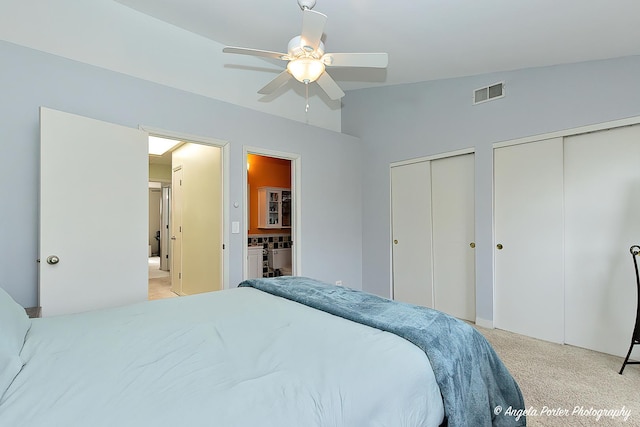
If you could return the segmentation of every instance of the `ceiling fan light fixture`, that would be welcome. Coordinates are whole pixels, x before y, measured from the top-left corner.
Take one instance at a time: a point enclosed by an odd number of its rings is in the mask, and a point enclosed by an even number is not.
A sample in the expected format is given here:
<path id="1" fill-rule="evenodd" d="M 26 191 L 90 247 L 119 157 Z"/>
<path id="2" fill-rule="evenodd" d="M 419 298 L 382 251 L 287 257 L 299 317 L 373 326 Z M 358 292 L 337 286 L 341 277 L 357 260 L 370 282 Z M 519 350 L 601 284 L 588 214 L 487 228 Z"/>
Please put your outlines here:
<path id="1" fill-rule="evenodd" d="M 305 92 L 308 101 L 309 83 L 317 82 L 320 89 L 333 101 L 341 99 L 345 94 L 329 74 L 325 72 L 325 67 L 387 68 L 389 56 L 385 53 L 339 53 L 325 54 L 325 47 L 322 39 L 327 16 L 319 12 L 313 11 L 316 0 L 297 0 L 303 14 L 301 34 L 294 37 L 288 42 L 287 53 L 229 46 L 224 48 L 222 52 L 256 56 L 287 61 L 287 67 L 257 92 L 262 95 L 270 95 L 293 78 L 300 82 L 305 84 Z"/>
<path id="2" fill-rule="evenodd" d="M 308 57 L 304 57 L 288 61 L 287 69 L 296 80 L 305 83 L 310 83 L 316 81 L 322 74 L 325 70 L 325 66 L 323 62 L 317 59 Z"/>

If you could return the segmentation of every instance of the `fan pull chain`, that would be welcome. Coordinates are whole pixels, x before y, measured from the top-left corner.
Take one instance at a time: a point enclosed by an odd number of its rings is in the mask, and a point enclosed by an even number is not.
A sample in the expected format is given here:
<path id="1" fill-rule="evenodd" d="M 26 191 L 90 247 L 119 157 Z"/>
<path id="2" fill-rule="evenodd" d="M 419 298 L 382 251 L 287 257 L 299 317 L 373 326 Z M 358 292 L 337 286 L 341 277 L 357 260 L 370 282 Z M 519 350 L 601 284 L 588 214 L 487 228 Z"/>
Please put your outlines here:
<path id="1" fill-rule="evenodd" d="M 305 98 L 306 100 L 305 113 L 308 113 L 309 107 L 309 100 L 308 89 L 309 85 L 308 82 L 305 82 Z"/>

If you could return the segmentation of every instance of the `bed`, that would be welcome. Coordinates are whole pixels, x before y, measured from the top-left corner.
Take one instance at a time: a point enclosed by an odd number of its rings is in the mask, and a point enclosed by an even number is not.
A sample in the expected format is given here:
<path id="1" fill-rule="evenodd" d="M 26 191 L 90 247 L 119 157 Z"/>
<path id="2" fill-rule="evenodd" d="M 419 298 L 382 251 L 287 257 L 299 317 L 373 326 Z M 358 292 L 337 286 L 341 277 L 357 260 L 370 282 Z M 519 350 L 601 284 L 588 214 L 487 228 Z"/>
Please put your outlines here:
<path id="1" fill-rule="evenodd" d="M 0 426 L 161 426 L 196 425 L 252 427 L 373 426 L 405 427 L 458 426 L 526 426 L 520 389 L 485 339 L 467 324 L 436 311 L 394 302 L 352 289 L 328 285 L 309 278 L 283 277 L 244 281 L 238 288 L 186 297 L 153 301 L 98 311 L 39 319 L 29 319 L 22 308 L 0 288 Z M 497 405 L 512 409 L 509 415 L 493 413 Z M 425 335 L 427 329 L 439 331 Z"/>

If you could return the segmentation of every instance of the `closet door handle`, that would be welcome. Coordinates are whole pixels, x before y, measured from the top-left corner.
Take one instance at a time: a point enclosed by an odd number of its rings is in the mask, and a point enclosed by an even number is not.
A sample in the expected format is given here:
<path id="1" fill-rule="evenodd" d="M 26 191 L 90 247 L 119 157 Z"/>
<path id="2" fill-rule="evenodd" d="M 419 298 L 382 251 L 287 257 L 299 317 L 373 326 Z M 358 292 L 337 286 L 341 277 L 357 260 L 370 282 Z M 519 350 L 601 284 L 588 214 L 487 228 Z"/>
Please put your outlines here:
<path id="1" fill-rule="evenodd" d="M 502 250 L 503 249 L 503 245 L 499 243 L 499 244 L 496 245 L 496 246 L 498 250 Z"/>
<path id="2" fill-rule="evenodd" d="M 476 246 L 475 242 L 471 242 L 469 246 L 472 248 L 475 248 Z"/>

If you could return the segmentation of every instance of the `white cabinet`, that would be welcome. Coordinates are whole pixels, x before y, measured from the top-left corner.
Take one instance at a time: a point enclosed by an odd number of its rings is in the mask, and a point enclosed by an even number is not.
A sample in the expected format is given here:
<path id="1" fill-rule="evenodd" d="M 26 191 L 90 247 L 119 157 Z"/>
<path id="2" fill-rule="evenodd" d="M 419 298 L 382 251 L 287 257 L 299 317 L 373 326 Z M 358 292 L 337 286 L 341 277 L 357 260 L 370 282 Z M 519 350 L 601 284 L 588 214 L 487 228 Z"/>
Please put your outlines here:
<path id="1" fill-rule="evenodd" d="M 287 188 L 262 187 L 258 189 L 258 227 L 266 229 L 278 229 L 291 227 L 291 191 Z"/>
<path id="2" fill-rule="evenodd" d="M 262 246 L 254 246 L 248 247 L 247 266 L 247 279 L 258 278 L 263 277 L 263 250 L 264 250 Z"/>

